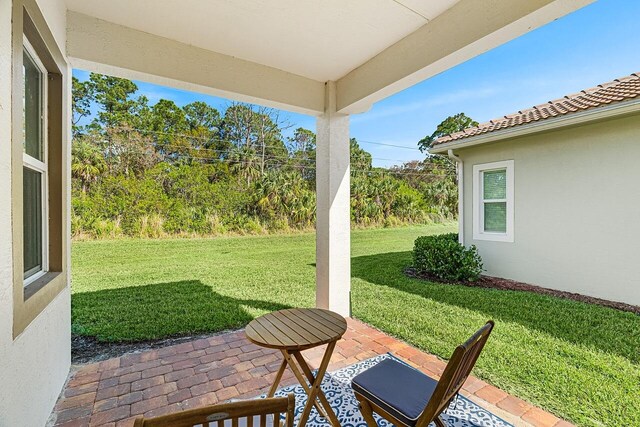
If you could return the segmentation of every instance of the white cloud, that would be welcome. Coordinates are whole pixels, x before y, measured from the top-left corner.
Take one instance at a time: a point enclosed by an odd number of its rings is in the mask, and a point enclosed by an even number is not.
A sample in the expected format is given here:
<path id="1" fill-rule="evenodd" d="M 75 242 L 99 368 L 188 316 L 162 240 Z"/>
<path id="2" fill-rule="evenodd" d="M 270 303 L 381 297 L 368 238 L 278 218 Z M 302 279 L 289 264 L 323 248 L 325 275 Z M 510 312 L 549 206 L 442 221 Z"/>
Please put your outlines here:
<path id="1" fill-rule="evenodd" d="M 352 117 L 352 122 L 359 123 L 400 115 L 412 112 L 470 100 L 487 98 L 495 95 L 498 91 L 498 87 L 485 87 L 469 90 L 463 90 L 453 91 L 445 94 L 427 98 L 423 100 L 401 104 L 378 107 L 374 107 L 370 112 L 358 115 Z"/>

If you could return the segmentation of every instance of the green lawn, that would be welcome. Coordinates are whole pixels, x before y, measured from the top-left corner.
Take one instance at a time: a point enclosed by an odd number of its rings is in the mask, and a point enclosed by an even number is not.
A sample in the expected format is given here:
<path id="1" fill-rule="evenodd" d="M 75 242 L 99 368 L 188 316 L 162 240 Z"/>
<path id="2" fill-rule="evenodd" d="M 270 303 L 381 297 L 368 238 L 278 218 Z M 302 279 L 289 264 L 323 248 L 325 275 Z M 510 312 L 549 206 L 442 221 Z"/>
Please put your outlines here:
<path id="1" fill-rule="evenodd" d="M 454 347 L 490 317 L 496 321 L 496 328 L 477 366 L 476 375 L 509 392 L 581 425 L 590 426 L 640 426 L 640 316 L 611 309 L 540 295 L 428 283 L 405 277 L 401 270 L 412 261 L 410 251 L 414 239 L 420 235 L 452 231 L 452 226 L 433 226 L 357 231 L 352 232 L 352 296 L 354 316 L 443 358 L 448 358 Z M 314 235 L 238 237 L 210 239 L 135 240 L 76 242 L 73 246 L 73 284 L 72 313 L 73 333 L 94 336 L 103 341 L 139 340 L 239 328 L 258 315 L 281 308 L 314 305 Z"/>

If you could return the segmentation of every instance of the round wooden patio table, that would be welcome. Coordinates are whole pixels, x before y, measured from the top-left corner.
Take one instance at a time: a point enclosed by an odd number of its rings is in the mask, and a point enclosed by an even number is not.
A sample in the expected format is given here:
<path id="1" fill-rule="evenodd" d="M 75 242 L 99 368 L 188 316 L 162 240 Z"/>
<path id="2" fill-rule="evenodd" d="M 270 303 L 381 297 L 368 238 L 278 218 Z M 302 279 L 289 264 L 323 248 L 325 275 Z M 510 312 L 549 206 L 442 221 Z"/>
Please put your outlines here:
<path id="1" fill-rule="evenodd" d="M 245 330 L 246 335 L 249 340 L 257 345 L 280 350 L 283 355 L 283 361 L 277 373 L 274 383 L 270 389 L 268 397 L 274 396 L 285 369 L 289 366 L 309 397 L 300 418 L 299 426 L 305 426 L 313 405 L 319 413 L 330 421 L 334 427 L 339 427 L 340 423 L 321 388 L 321 384 L 337 341 L 343 336 L 347 328 L 347 323 L 343 317 L 329 310 L 301 308 L 299 309 L 286 309 L 266 314 L 251 321 Z M 315 347 L 328 344 L 315 377 L 300 351 Z"/>

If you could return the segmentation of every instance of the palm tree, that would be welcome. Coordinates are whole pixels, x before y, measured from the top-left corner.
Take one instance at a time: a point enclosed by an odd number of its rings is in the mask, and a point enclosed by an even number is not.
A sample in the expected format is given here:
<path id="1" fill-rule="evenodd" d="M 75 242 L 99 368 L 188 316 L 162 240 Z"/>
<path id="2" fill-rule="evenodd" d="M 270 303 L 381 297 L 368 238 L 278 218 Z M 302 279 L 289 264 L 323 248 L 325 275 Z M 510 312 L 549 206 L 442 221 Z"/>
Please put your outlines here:
<path id="1" fill-rule="evenodd" d="M 458 192 L 457 185 L 454 178 L 445 176 L 441 179 L 433 181 L 424 186 L 424 197 L 428 204 L 434 207 L 439 214 L 447 218 L 454 218 L 457 216 L 458 202 Z"/>
<path id="2" fill-rule="evenodd" d="M 235 171 L 245 179 L 249 186 L 253 180 L 261 175 L 260 162 L 259 156 L 253 148 L 246 146 L 242 146 L 240 147 L 235 147 L 229 154 L 229 159 L 232 164 L 232 169 Z"/>
<path id="3" fill-rule="evenodd" d="M 258 199 L 256 205 L 261 215 L 266 216 L 270 219 L 277 218 L 286 218 L 290 224 L 294 224 L 298 226 L 307 226 L 312 222 L 315 212 L 315 194 L 308 188 L 308 182 L 304 179 L 299 171 L 295 171 L 283 172 L 279 170 L 273 170 L 267 172 L 256 184 L 256 192 Z"/>
<path id="4" fill-rule="evenodd" d="M 73 145 L 72 154 L 72 162 L 71 169 L 72 177 L 79 180 L 81 184 L 82 192 L 86 193 L 92 183 L 97 181 L 99 177 L 107 168 L 104 158 L 97 148 L 82 140 Z"/>

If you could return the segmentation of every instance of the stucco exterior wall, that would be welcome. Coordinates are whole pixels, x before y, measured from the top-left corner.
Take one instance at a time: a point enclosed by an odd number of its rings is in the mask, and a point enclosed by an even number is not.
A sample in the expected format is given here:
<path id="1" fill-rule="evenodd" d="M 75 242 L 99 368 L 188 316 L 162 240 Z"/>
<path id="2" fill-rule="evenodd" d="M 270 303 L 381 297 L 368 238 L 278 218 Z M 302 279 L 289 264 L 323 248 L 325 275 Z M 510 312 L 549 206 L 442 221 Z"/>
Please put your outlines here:
<path id="1" fill-rule="evenodd" d="M 0 296 L 0 426 L 33 427 L 44 425 L 53 407 L 67 376 L 70 365 L 70 295 L 68 286 L 54 298 L 50 304 L 17 336 L 13 337 L 14 308 L 12 215 L 16 214 L 12 210 L 11 99 L 11 73 L 12 61 L 11 57 L 12 1 L 1 1 L 0 6 L 0 207 Z M 57 22 L 54 26 L 59 28 L 65 24 Z M 51 17 L 52 20 L 60 19 L 61 15 Z M 68 115 L 66 111 L 64 117 L 67 121 Z"/>
<path id="2" fill-rule="evenodd" d="M 483 258 L 486 274 L 555 289 L 640 305 L 640 175 L 640 115 L 636 115 L 463 149 L 456 152 L 464 161 L 464 232 L 466 245 L 475 244 Z M 514 159 L 514 194 L 514 243 L 473 240 L 473 165 Z"/>
<path id="3" fill-rule="evenodd" d="M 23 333 L 13 340 L 11 331 L 12 317 L 11 307 L 7 306 L 4 298 L 0 304 L 0 379 L 2 386 L 0 393 L 0 426 L 25 427 L 44 426 L 52 410 L 69 372 L 70 362 L 70 294 L 67 286 L 27 328 Z M 3 290 L 7 287 L 3 277 L 0 283 Z"/>

